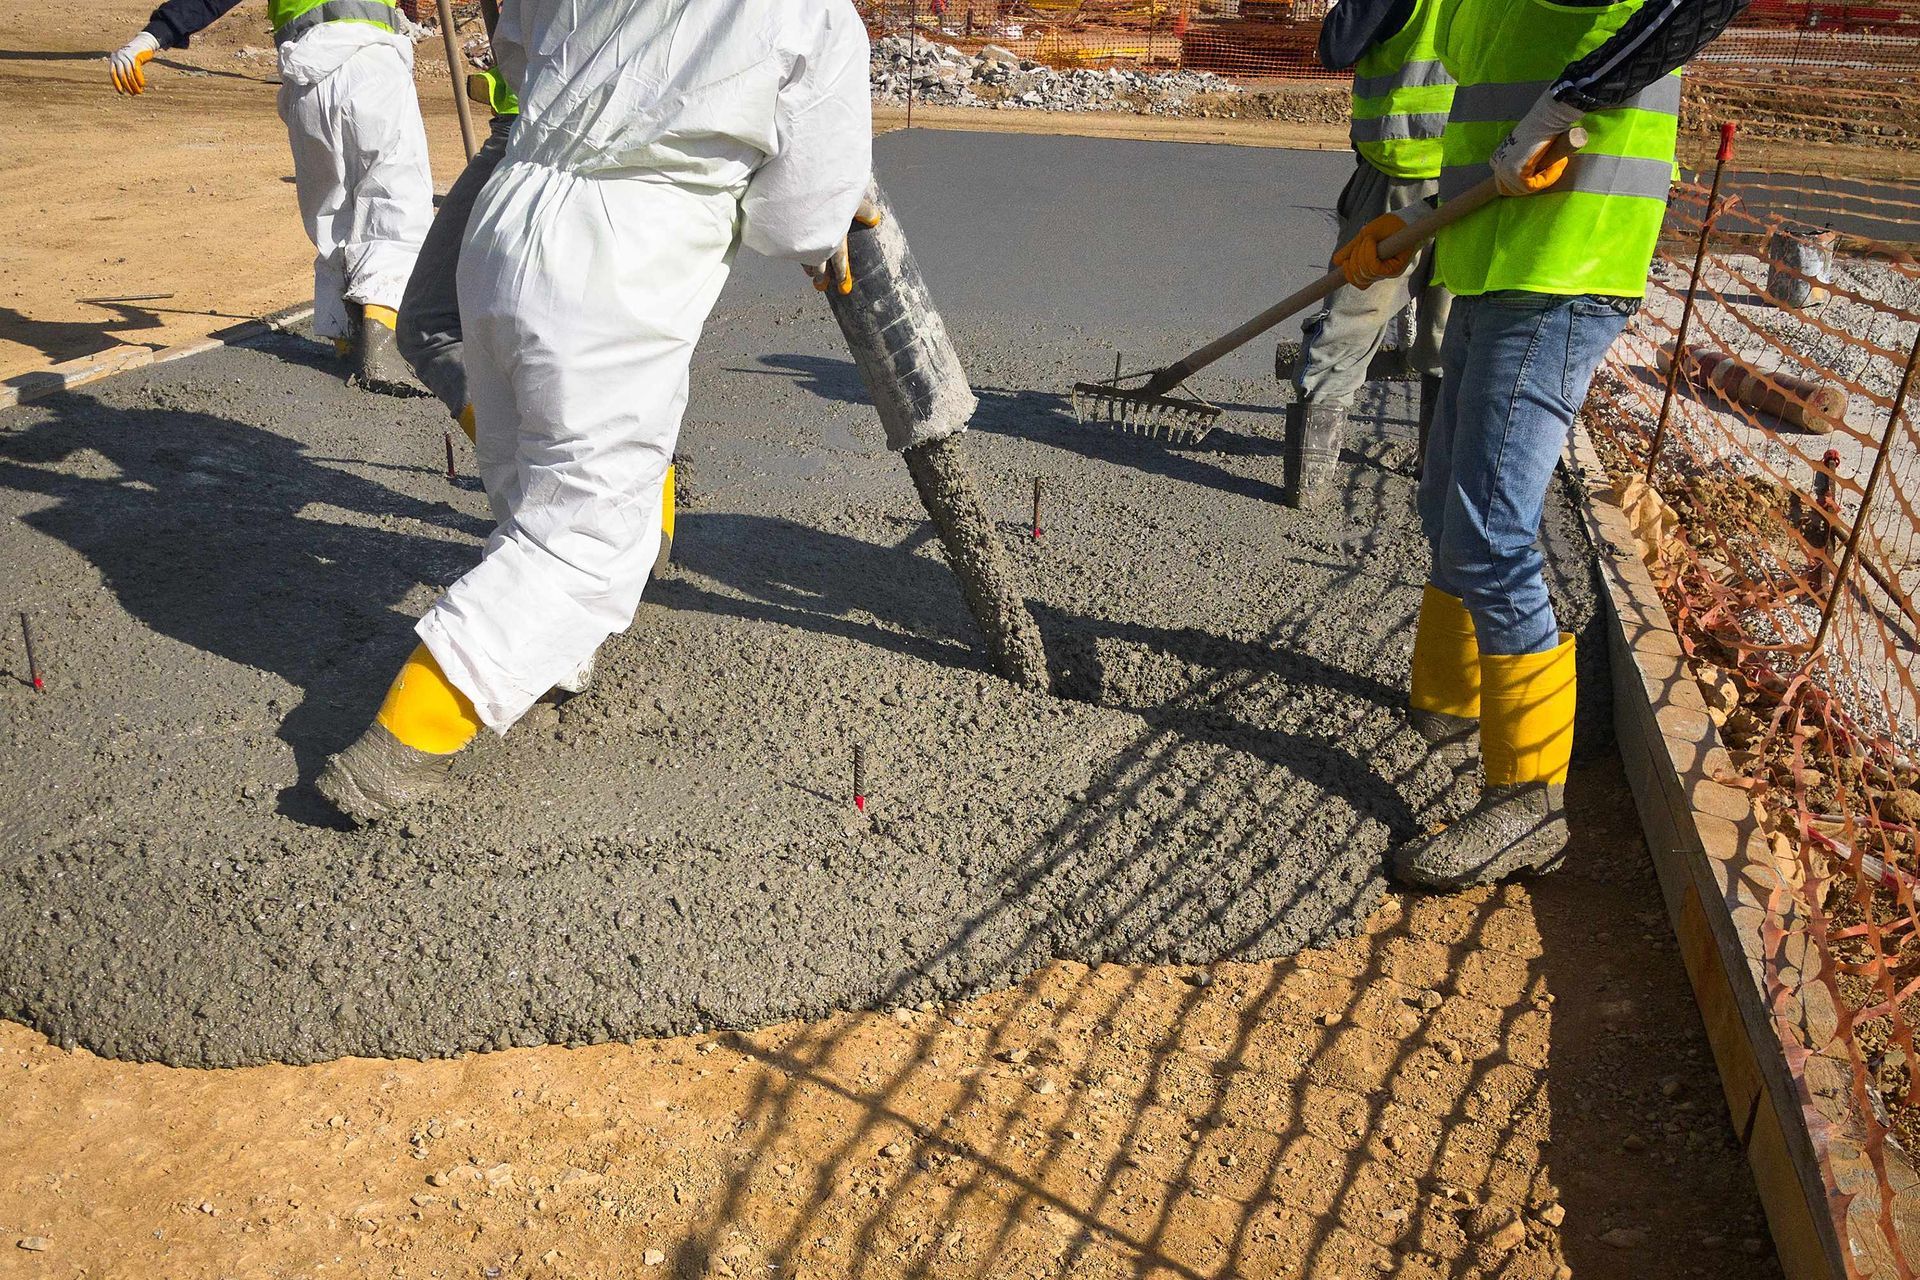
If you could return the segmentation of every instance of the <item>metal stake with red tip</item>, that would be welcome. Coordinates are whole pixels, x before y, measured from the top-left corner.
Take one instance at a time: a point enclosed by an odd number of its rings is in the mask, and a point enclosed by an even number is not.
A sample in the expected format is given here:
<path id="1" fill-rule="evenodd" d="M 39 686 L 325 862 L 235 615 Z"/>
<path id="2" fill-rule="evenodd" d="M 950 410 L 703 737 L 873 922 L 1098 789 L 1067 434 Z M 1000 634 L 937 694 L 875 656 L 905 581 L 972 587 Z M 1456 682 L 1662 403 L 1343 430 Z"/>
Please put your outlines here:
<path id="1" fill-rule="evenodd" d="M 854 806 L 858 812 L 864 813 L 866 805 L 866 753 L 863 745 L 856 744 L 853 749 L 853 777 L 852 781 Z"/>
<path id="2" fill-rule="evenodd" d="M 1031 536 L 1034 540 L 1039 540 L 1042 536 L 1041 511 L 1042 481 L 1040 477 L 1036 476 L 1033 482 L 1033 492 Z"/>
<path id="3" fill-rule="evenodd" d="M 456 482 L 456 468 L 454 444 L 450 429 L 445 429 L 444 436 L 446 471 L 447 480 L 451 484 Z"/>
<path id="4" fill-rule="evenodd" d="M 28 664 L 31 684 L 36 693 L 44 693 L 44 681 L 37 660 L 29 617 L 25 611 L 21 611 L 19 615 Z"/>

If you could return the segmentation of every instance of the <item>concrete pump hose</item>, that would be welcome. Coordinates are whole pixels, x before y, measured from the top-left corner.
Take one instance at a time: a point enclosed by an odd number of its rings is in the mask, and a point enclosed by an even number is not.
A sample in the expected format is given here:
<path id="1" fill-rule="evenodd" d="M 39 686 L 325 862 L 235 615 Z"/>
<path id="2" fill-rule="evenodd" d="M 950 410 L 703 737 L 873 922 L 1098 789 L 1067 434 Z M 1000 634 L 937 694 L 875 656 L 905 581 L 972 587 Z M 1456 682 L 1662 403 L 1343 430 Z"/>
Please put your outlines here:
<path id="1" fill-rule="evenodd" d="M 831 308 L 881 420 L 888 447 L 896 453 L 963 432 L 977 404 L 959 357 L 915 263 L 899 220 L 876 184 L 869 195 L 884 215 L 876 227 L 853 226 L 847 246 L 854 285 L 848 294 L 828 291 Z"/>

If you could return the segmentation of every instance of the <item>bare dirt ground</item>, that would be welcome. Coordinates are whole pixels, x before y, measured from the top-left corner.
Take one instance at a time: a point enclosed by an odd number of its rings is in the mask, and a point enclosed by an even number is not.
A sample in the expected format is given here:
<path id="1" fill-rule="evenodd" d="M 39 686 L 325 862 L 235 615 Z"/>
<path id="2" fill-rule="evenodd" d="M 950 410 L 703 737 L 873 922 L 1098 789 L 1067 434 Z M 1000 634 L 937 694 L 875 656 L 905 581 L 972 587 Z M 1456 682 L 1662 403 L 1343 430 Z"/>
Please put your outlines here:
<path id="1" fill-rule="evenodd" d="M 248 5 L 223 19 L 184 51 L 165 52 L 148 67 L 149 92 L 132 100 L 114 94 L 103 58 L 143 26 L 152 6 L 141 0 L 107 0 L 99 5 L 0 11 L 0 72 L 6 84 L 0 139 L 7 174 L 0 202 L 0 379 L 129 343 L 159 349 L 310 299 L 312 251 L 299 222 L 286 134 L 276 112 L 277 73 L 263 9 Z M 438 185 L 449 185 L 464 161 L 445 65 L 436 42 L 420 45 L 416 66 Z M 138 304 L 92 305 L 82 298 L 171 293 L 169 298 Z"/>
<path id="2" fill-rule="evenodd" d="M 0 1023 L 0 1276 L 394 1276 L 1221 1277 L 1765 1277 L 1778 1274 L 1616 768 L 1582 774 L 1574 795 L 1582 846 L 1568 871 L 1533 887 L 1388 903 L 1367 936 L 1275 964 L 1192 969 L 1049 966 L 1018 989 L 968 1003 L 780 1026 L 758 1033 L 495 1053 L 437 1062 L 346 1060 L 316 1067 L 197 1071 L 107 1062 Z"/>

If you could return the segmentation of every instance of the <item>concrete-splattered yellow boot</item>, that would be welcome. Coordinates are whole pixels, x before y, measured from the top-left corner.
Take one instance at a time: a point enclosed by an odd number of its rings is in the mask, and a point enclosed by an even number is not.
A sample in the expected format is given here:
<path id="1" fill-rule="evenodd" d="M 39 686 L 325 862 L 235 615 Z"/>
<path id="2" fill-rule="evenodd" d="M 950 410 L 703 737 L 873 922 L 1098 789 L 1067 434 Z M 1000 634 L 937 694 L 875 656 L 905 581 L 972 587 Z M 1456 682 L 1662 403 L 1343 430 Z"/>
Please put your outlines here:
<path id="1" fill-rule="evenodd" d="M 455 755 L 472 741 L 482 726 L 469 699 L 450 683 L 425 645 L 417 647 L 391 685 L 373 725 L 353 744 L 328 760 L 315 785 L 320 794 L 357 824 L 373 821 L 442 790 Z"/>
<path id="2" fill-rule="evenodd" d="M 356 346 L 356 357 L 353 380 L 364 389 L 387 394 L 405 395 L 413 393 L 413 385 L 407 367 L 398 350 L 396 337 L 397 313 L 393 308 L 372 304 L 362 306 Z"/>
<path id="3" fill-rule="evenodd" d="M 1522 871 L 1551 872 L 1563 861 L 1568 838 L 1564 807 L 1564 784 L 1570 762 L 1576 701 L 1576 664 L 1574 638 L 1562 632 L 1560 645 L 1541 654 L 1481 656 L 1481 724 L 1485 782 L 1476 806 L 1441 833 L 1409 842 L 1394 853 L 1393 874 L 1401 882 L 1430 888 L 1451 889 L 1493 882 Z"/>
<path id="4" fill-rule="evenodd" d="M 1412 658 L 1412 680 L 1409 699 L 1411 724 L 1455 774 L 1468 772 L 1477 764 L 1481 689 L 1481 661 L 1473 619 L 1461 600 L 1427 584 L 1424 590 Z"/>

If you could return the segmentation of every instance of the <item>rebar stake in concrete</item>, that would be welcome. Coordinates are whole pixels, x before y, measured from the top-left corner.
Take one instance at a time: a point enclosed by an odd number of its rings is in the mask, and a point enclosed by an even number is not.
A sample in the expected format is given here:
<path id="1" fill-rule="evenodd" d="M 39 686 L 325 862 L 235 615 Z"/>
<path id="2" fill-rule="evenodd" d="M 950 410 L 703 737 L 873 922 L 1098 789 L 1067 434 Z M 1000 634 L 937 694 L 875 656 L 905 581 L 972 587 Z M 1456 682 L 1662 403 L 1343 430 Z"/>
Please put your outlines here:
<path id="1" fill-rule="evenodd" d="M 25 611 L 21 611 L 19 615 L 28 666 L 31 685 L 37 693 L 44 693 L 44 681 L 38 664 L 29 617 Z"/>
<path id="2" fill-rule="evenodd" d="M 863 745 L 855 744 L 853 748 L 852 773 L 853 802 L 857 811 L 864 813 L 866 805 L 866 752 Z"/>
<path id="3" fill-rule="evenodd" d="M 1031 525 L 1031 537 L 1037 541 L 1042 537 L 1041 508 L 1042 490 L 1042 479 L 1036 475 L 1033 482 L 1032 516 Z"/>

